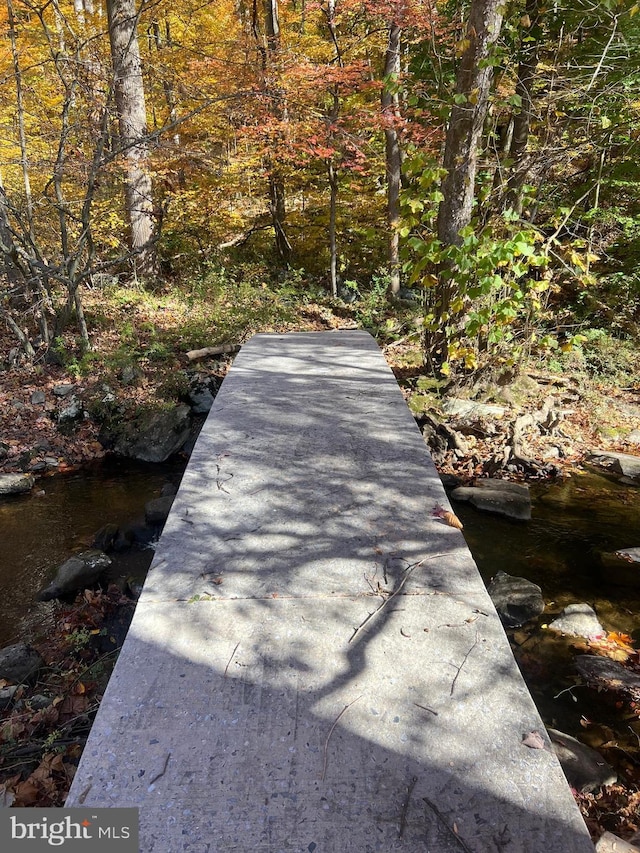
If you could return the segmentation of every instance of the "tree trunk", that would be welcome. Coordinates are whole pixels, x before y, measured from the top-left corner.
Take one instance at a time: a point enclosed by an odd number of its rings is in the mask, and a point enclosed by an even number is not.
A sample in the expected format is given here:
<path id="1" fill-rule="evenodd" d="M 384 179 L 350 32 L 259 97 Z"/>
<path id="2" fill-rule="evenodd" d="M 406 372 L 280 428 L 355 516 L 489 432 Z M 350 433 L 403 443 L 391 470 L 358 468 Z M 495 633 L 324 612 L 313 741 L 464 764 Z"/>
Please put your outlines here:
<path id="1" fill-rule="evenodd" d="M 389 294 L 394 297 L 399 292 L 400 286 L 399 228 L 400 210 L 401 169 L 402 162 L 400 146 L 395 121 L 399 116 L 399 102 L 395 84 L 400 71 L 400 50 L 401 28 L 393 22 L 389 27 L 388 41 L 383 74 L 385 83 L 381 95 L 381 105 L 384 124 L 385 144 L 385 163 L 387 190 L 387 220 L 389 231 L 388 255 L 389 261 Z"/>
<path id="2" fill-rule="evenodd" d="M 338 294 L 337 244 L 336 231 L 337 198 L 339 186 L 338 173 L 333 160 L 328 160 L 328 177 L 330 189 L 329 233 L 330 243 L 330 279 L 332 297 L 337 298 Z"/>
<path id="3" fill-rule="evenodd" d="M 268 179 L 269 185 L 269 205 L 277 255 L 283 266 L 287 267 L 289 263 L 291 254 L 291 246 L 288 240 L 285 229 L 286 208 L 285 199 L 286 199 L 284 182 L 277 168 L 271 162 Z"/>
<path id="4" fill-rule="evenodd" d="M 27 150 L 27 141 L 25 125 L 25 115 L 23 91 L 22 76 L 17 46 L 14 11 L 12 0 L 7 0 L 7 10 L 14 79 L 16 87 L 17 122 L 21 157 L 21 166 L 25 196 L 25 207 L 26 219 L 30 240 L 34 242 L 33 206 Z"/>
<path id="5" fill-rule="evenodd" d="M 457 76 L 456 89 L 456 101 L 464 101 L 453 105 L 445 142 L 444 167 L 447 172 L 441 187 L 443 197 L 438 210 L 438 237 L 445 246 L 461 243 L 460 231 L 471 221 L 479 144 L 487 111 L 489 94 L 494 70 L 486 61 L 501 29 L 503 10 L 503 0 L 472 0 L 464 42 L 465 46 Z"/>
<path id="6" fill-rule="evenodd" d="M 439 205 L 437 223 L 438 237 L 443 246 L 462 244 L 461 230 L 470 224 L 475 193 L 475 180 L 480 141 L 487 112 L 493 69 L 488 60 L 490 52 L 500 33 L 503 10 L 502 0 L 472 0 L 463 44 L 464 48 L 456 82 L 456 93 L 446 136 L 443 165 L 447 172 L 441 187 L 443 198 Z M 438 372 L 449 360 L 450 341 L 455 324 L 451 316 L 451 303 L 454 291 L 454 282 L 450 269 L 441 269 L 433 306 L 434 319 L 425 335 L 425 353 L 432 370 Z"/>
<path id="7" fill-rule="evenodd" d="M 114 93 L 119 122 L 120 143 L 126 159 L 126 206 L 130 230 L 130 248 L 132 252 L 135 274 L 144 279 L 154 278 L 157 273 L 157 264 L 154 241 L 155 233 L 151 176 L 146 162 L 148 157 L 145 95 L 143 84 L 141 61 L 137 33 L 137 15 L 134 0 L 107 0 L 107 8 L 114 79 Z"/>
<path id="8" fill-rule="evenodd" d="M 253 30 L 262 60 L 263 87 L 272 105 L 272 113 L 277 120 L 284 121 L 287 117 L 287 108 L 277 78 L 277 69 L 280 51 L 280 33 L 278 0 L 264 0 L 264 25 L 265 33 L 264 42 L 260 39 L 256 1 L 254 0 L 253 17 Z M 273 227 L 276 253 L 283 267 L 288 267 L 291 256 L 291 246 L 287 237 L 285 228 L 286 212 L 286 195 L 284 179 L 279 168 L 270 155 L 268 161 L 269 207 Z"/>
<path id="9" fill-rule="evenodd" d="M 336 299 L 339 293 L 338 280 L 337 223 L 337 208 L 339 185 L 339 165 L 333 154 L 326 160 L 330 195 L 329 222 L 330 276 L 330 285 L 332 296 Z M 335 51 L 335 60 L 340 69 L 344 65 L 337 34 L 335 19 L 336 7 L 335 0 L 328 0 L 326 9 L 327 25 Z M 331 105 L 327 115 L 329 128 L 328 132 L 330 143 L 333 147 L 335 135 L 334 128 L 340 114 L 340 95 L 339 86 L 337 82 L 330 89 Z"/>
<path id="10" fill-rule="evenodd" d="M 506 206 L 520 214 L 522 209 L 522 191 L 526 178 L 529 165 L 526 160 L 526 156 L 533 103 L 532 92 L 538 61 L 538 54 L 540 34 L 540 14 L 539 0 L 526 0 L 526 16 L 528 23 L 521 45 L 516 88 L 516 94 L 521 98 L 521 106 L 513 121 L 513 131 L 509 153 L 511 163 L 507 185 Z"/>

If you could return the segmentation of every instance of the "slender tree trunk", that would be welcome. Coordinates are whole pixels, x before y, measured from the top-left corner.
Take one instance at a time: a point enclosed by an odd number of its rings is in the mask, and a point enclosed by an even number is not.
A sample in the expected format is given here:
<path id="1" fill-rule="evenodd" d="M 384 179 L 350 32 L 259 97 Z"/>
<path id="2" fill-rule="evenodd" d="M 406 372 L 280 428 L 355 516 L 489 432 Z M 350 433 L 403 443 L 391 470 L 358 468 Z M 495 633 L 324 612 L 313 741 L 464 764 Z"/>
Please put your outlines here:
<path id="1" fill-rule="evenodd" d="M 529 166 L 526 160 L 526 156 L 533 105 L 532 91 L 537 67 L 540 35 L 540 0 L 527 0 L 525 13 L 528 24 L 521 46 L 516 87 L 516 94 L 521 98 L 521 106 L 513 121 L 513 130 L 509 154 L 511 162 L 507 184 L 506 206 L 520 214 L 522 209 L 522 192 Z"/>
<path id="2" fill-rule="evenodd" d="M 488 101 L 493 74 L 492 66 L 486 62 L 492 47 L 498 38 L 502 24 L 503 0 L 472 0 L 464 42 L 466 46 L 462 55 L 456 83 L 456 100 L 465 102 L 453 104 L 445 142 L 444 167 L 447 172 L 441 187 L 443 198 L 438 209 L 438 237 L 444 245 L 460 244 L 460 230 L 470 223 L 473 206 L 478 150 L 488 106 Z"/>
<path id="3" fill-rule="evenodd" d="M 472 0 L 463 44 L 465 45 L 456 79 L 456 95 L 445 140 L 444 165 L 446 172 L 441 188 L 443 197 L 438 210 L 437 227 L 438 237 L 443 246 L 459 245 L 462 241 L 461 230 L 470 224 L 475 194 L 475 180 L 479 150 L 493 75 L 492 65 L 487 60 L 501 29 L 503 9 L 502 0 Z M 425 352 L 432 369 L 437 372 L 449 359 L 449 347 L 455 324 L 451 316 L 451 304 L 454 291 L 453 278 L 449 269 L 441 269 L 433 309 L 434 320 L 425 336 Z"/>
<path id="4" fill-rule="evenodd" d="M 17 120 L 23 182 L 25 197 L 25 207 L 27 227 L 31 241 L 34 241 L 33 205 L 29 171 L 29 166 L 27 148 L 27 139 L 25 123 L 25 115 L 22 76 L 17 46 L 14 11 L 12 0 L 7 0 L 7 9 L 14 79 L 16 87 Z"/>
<path id="5" fill-rule="evenodd" d="M 287 107 L 277 79 L 281 45 L 280 40 L 280 33 L 278 0 L 264 0 L 265 41 L 260 51 L 262 56 L 264 85 L 266 94 L 270 97 L 274 117 L 282 122 L 287 120 Z M 286 216 L 286 195 L 284 179 L 280 169 L 269 156 L 268 173 L 270 212 L 274 233 L 276 253 L 282 265 L 288 267 L 291 256 L 291 246 L 287 237 L 285 224 Z M 258 41 L 257 10 L 254 0 L 254 32 Z"/>
<path id="6" fill-rule="evenodd" d="M 338 275 L 336 221 L 339 183 L 338 172 L 332 160 L 328 160 L 328 176 L 330 191 L 329 230 L 330 254 L 330 283 L 332 296 L 337 299 L 338 293 Z"/>
<path id="7" fill-rule="evenodd" d="M 400 51 L 401 29 L 395 22 L 389 26 L 388 41 L 383 74 L 385 82 L 381 96 L 381 104 L 384 123 L 385 145 L 385 162 L 387 193 L 387 220 L 389 231 L 388 253 L 389 265 L 389 294 L 394 297 L 400 289 L 399 233 L 401 174 L 402 158 L 395 122 L 399 116 L 399 100 L 394 85 L 400 72 Z"/>
<path id="8" fill-rule="evenodd" d="M 4 262 L 0 267 L 0 274 L 6 277 L 11 285 L 15 285 L 26 277 L 25 271 L 18 254 L 14 243 L 13 234 L 10 224 L 2 174 L 0 171 L 0 253 Z"/>
<path id="9" fill-rule="evenodd" d="M 114 93 L 119 122 L 120 143 L 126 158 L 126 205 L 130 229 L 130 247 L 133 254 L 134 268 L 137 275 L 144 279 L 154 278 L 157 273 L 157 263 L 155 249 L 155 226 L 153 210 L 152 181 L 147 162 L 148 155 L 145 95 L 143 84 L 141 60 L 137 35 L 137 15 L 134 0 L 107 0 L 107 8 L 114 78 Z"/>
<path id="10" fill-rule="evenodd" d="M 171 47 L 170 27 L 168 21 L 165 21 L 165 37 L 163 38 L 161 31 L 159 22 L 155 20 L 150 27 L 149 34 L 152 35 L 156 50 L 158 54 L 162 53 L 165 46 Z M 177 119 L 176 100 L 174 88 L 172 83 L 168 76 L 163 76 L 162 80 L 162 84 L 168 111 L 168 117 L 170 122 L 174 125 Z M 173 143 L 176 147 L 180 147 L 180 133 L 176 130 L 172 136 Z M 164 65 L 160 59 L 161 68 Z"/>
<path id="11" fill-rule="evenodd" d="M 330 156 L 327 160 L 327 170 L 330 193 L 329 220 L 329 238 L 330 260 L 329 268 L 331 293 L 334 298 L 338 296 L 339 291 L 338 280 L 337 225 L 337 208 L 339 185 L 339 166 L 336 162 L 334 157 Z M 340 68 L 344 67 L 343 59 L 338 39 L 335 21 L 336 7 L 335 0 L 328 0 L 326 9 L 327 23 L 329 34 L 335 49 L 335 61 Z M 330 90 L 331 100 L 331 107 L 327 116 L 329 127 L 328 134 L 332 144 L 335 136 L 334 127 L 340 114 L 340 96 L 339 87 L 336 82 Z"/>

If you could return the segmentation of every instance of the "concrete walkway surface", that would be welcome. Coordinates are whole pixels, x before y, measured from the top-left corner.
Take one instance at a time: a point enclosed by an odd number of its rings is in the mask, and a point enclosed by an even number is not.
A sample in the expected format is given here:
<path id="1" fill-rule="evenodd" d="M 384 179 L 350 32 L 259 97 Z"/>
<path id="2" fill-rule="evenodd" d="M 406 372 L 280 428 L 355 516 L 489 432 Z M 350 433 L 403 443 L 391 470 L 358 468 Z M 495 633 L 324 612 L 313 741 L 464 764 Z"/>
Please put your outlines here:
<path id="1" fill-rule="evenodd" d="M 257 335 L 244 346 L 224 382 L 197 443 L 162 536 L 132 624 L 91 733 L 67 802 L 67 806 L 136 806 L 140 809 L 141 851 L 157 853 L 360 853 L 396 851 L 431 853 L 592 853 L 593 847 L 556 758 L 550 751 L 523 746 L 524 734 L 545 729 L 515 663 L 497 615 L 460 532 L 431 515 L 435 505 L 449 506 L 424 442 L 374 339 L 362 331 Z"/>

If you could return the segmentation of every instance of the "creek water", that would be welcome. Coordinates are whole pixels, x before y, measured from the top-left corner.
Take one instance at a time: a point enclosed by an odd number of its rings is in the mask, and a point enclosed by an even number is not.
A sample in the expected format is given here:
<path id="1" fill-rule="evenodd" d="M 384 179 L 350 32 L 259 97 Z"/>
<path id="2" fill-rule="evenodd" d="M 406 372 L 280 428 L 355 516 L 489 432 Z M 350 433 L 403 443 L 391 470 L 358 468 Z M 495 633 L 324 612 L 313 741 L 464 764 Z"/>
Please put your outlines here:
<path id="1" fill-rule="evenodd" d="M 486 583 L 500 570 L 512 575 L 525 577 L 541 586 L 548 610 L 544 618 L 550 618 L 569 603 L 586 602 L 593 606 L 605 628 L 637 635 L 640 642 L 640 568 L 637 588 L 621 587 L 610 582 L 600 563 L 599 554 L 640 545 L 640 488 L 622 484 L 595 473 L 578 470 L 563 482 L 535 483 L 530 486 L 532 501 L 532 520 L 526 523 L 511 521 L 496 515 L 481 513 L 465 504 L 455 503 L 454 509 L 463 522 L 465 538 Z"/>
<path id="2" fill-rule="evenodd" d="M 576 470 L 571 477 L 562 482 L 531 484 L 532 518 L 530 522 L 519 522 L 477 511 L 467 504 L 455 503 L 454 508 L 464 525 L 464 536 L 486 583 L 499 571 L 525 578 L 541 586 L 546 608 L 541 618 L 518 629 L 507 631 L 517 660 L 546 725 L 571 734 L 597 748 L 615 742 L 617 751 L 628 757 L 633 753 L 635 765 L 640 766 L 640 721 L 610 693 L 599 694 L 582 684 L 575 667 L 575 656 L 589 651 L 580 639 L 560 636 L 546 627 L 567 604 L 585 602 L 593 607 L 605 631 L 630 634 L 635 648 L 640 647 L 640 567 L 636 588 L 615 585 L 601 563 L 599 554 L 640 545 L 640 490 L 589 471 Z M 605 750 L 608 761 L 616 758 Z"/>
<path id="3" fill-rule="evenodd" d="M 592 691 L 577 687 L 571 639 L 560 637 L 542 627 L 571 602 L 591 603 L 605 629 L 632 634 L 636 646 L 640 645 L 640 589 L 615 586 L 601 569 L 598 553 L 640 545 L 640 490 L 592 473 L 577 471 L 564 482 L 532 484 L 533 519 L 523 523 L 480 512 L 466 504 L 455 504 L 455 509 L 464 524 L 465 537 L 486 583 L 500 570 L 529 579 L 541 586 L 547 609 L 539 621 L 519 631 L 509 631 L 514 652 L 545 722 L 570 733 L 580 733 L 585 720 L 603 716 Z M 77 473 L 41 480 L 31 495 L 0 499 L 0 540 L 2 544 L 0 567 L 0 646 L 41 635 L 56 618 L 56 602 L 36 602 L 37 592 L 49 583 L 58 567 L 70 556 L 90 546 L 96 533 L 106 523 L 124 524 L 143 518 L 145 502 L 159 495 L 164 483 L 178 484 L 184 469 L 184 461 L 155 466 L 114 459 Z M 116 555 L 112 574 L 143 579 L 154 551 L 147 549 Z M 634 722 L 632 731 L 623 718 L 617 720 L 622 737 L 625 732 L 636 747 L 640 744 L 640 725 Z M 610 738 L 609 728 L 600 740 Z M 615 722 L 609 713 L 607 726 Z"/>
<path id="4" fill-rule="evenodd" d="M 0 648 L 20 639 L 30 640 L 43 633 L 55 618 L 56 602 L 37 602 L 36 594 L 52 580 L 58 567 L 71 556 L 90 547 L 97 531 L 106 523 L 123 524 L 144 519 L 144 506 L 147 501 L 158 496 L 166 482 L 178 484 L 185 466 L 183 461 L 152 465 L 122 460 L 109 460 L 77 472 L 39 480 L 32 494 L 0 498 Z M 153 555 L 152 548 L 114 555 L 113 577 L 121 575 L 143 580 Z"/>

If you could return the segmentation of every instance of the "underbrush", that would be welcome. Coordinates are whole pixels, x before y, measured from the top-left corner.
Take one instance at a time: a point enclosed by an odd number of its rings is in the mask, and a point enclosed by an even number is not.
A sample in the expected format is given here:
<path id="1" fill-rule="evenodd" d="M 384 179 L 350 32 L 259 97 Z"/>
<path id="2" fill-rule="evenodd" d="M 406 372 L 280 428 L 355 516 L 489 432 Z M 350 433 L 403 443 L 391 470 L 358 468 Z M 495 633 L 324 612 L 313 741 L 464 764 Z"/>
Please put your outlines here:
<path id="1" fill-rule="evenodd" d="M 33 806 L 48 807 L 63 807 L 80 756 L 132 615 L 134 603 L 111 586 L 107 592 L 85 590 L 72 605 L 58 605 L 56 628 L 36 645 L 46 664 L 38 673 L 36 680 L 19 685 L 5 710 L 0 713 L 0 805 L 19 807 Z"/>

